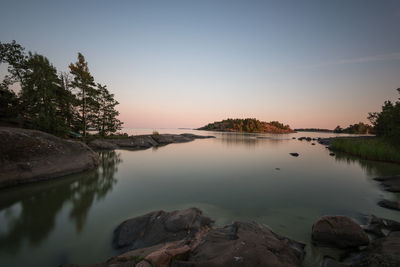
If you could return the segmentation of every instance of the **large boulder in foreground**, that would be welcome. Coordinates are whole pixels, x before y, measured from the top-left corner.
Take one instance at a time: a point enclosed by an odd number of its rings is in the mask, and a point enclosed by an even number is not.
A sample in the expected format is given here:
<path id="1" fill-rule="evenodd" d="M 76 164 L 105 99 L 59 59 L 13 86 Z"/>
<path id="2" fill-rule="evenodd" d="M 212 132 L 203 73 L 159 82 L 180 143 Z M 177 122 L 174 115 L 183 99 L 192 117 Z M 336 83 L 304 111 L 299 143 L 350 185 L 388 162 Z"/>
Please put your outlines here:
<path id="1" fill-rule="evenodd" d="M 17 184 L 49 179 L 83 171 L 93 168 L 98 165 L 98 155 L 82 142 L 71 141 L 62 139 L 57 137 L 40 131 L 16 128 L 0 127 L 0 188 Z"/>
<path id="2" fill-rule="evenodd" d="M 369 245 L 369 239 L 367 235 L 363 230 L 360 225 L 351 219 L 345 216 L 323 216 L 314 223 L 312 227 L 312 239 L 317 245 L 340 248 L 340 249 L 353 248 L 361 246 Z"/>
<path id="3" fill-rule="evenodd" d="M 157 211 L 127 220 L 119 225 L 114 232 L 114 238 L 113 243 L 116 248 L 125 250 L 130 249 L 134 249 L 148 247 L 162 243 L 180 240 L 191 237 L 201 228 L 210 227 L 213 222 L 210 218 L 203 216 L 201 210 L 194 208 L 189 209 L 174 211 L 173 212 Z"/>
<path id="4" fill-rule="evenodd" d="M 132 266 L 139 267 L 143 266 L 164 267 L 202 267 L 225 266 L 242 266 L 255 267 L 259 266 L 294 267 L 301 266 L 304 255 L 304 245 L 285 237 L 278 235 L 268 228 L 253 222 L 243 223 L 238 221 L 223 227 L 213 227 L 211 219 L 202 215 L 201 211 L 195 208 L 170 212 L 159 211 L 154 212 L 128 220 L 119 225 L 114 233 L 114 245 L 123 249 L 128 248 L 133 249 L 110 259 L 107 262 L 88 266 L 94 266 L 98 267 L 107 266 L 119 267 L 126 266 Z M 68 267 L 77 265 L 64 265 Z"/>

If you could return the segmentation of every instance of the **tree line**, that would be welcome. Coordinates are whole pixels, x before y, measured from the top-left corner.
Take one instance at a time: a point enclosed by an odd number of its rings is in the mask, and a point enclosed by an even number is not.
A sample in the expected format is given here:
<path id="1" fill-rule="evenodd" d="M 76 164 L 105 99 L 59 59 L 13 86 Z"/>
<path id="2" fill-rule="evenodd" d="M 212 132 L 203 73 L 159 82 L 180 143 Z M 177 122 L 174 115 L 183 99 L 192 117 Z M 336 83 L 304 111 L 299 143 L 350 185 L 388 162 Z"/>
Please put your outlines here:
<path id="1" fill-rule="evenodd" d="M 254 118 L 238 119 L 234 119 L 228 118 L 230 119 L 223 120 L 219 122 L 210 123 L 203 127 L 199 128 L 199 130 L 233 131 L 244 132 L 264 132 L 270 130 L 273 128 L 286 131 L 291 131 L 290 127 L 289 125 L 285 125 L 277 121 L 272 121 L 268 123 Z"/>
<path id="2" fill-rule="evenodd" d="M 119 104 L 114 98 L 114 94 L 110 93 L 106 85 L 96 83 L 88 68 L 88 63 L 82 54 L 78 53 L 77 62 L 69 64 L 69 72 L 58 72 L 45 56 L 30 52 L 26 53 L 24 47 L 14 41 L 7 43 L 0 43 L 0 64 L 6 64 L 7 72 L 0 84 L 0 120 L 4 123 L 18 123 L 21 127 L 40 130 L 63 137 L 75 133 L 83 134 L 84 139 L 88 134 L 88 130 L 93 130 L 103 137 L 121 129 L 123 123 L 118 118 L 119 112 L 114 108 Z"/>
<path id="3" fill-rule="evenodd" d="M 343 127 L 338 126 L 332 131 L 335 133 L 339 133 L 358 134 L 374 134 L 374 129 L 371 125 L 361 122 L 358 123 L 350 125 L 346 128 L 341 128 Z"/>
<path id="4" fill-rule="evenodd" d="M 368 118 L 374 126 L 374 130 L 376 135 L 385 139 L 389 142 L 398 147 L 400 147 L 400 97 L 397 101 L 393 102 L 389 101 L 385 101 L 383 106 L 381 112 L 370 112 Z M 400 88 L 396 89 L 400 95 Z"/>
<path id="5" fill-rule="evenodd" d="M 368 114 L 368 118 L 372 125 L 369 125 L 361 122 L 356 124 L 351 125 L 344 129 L 339 126 L 337 126 L 334 130 L 335 133 L 341 133 L 364 134 L 374 134 L 378 137 L 382 138 L 386 141 L 400 148 L 400 98 L 394 102 L 387 100 L 382 107 L 380 112 L 371 112 Z M 400 95 L 400 87 L 397 90 Z"/>

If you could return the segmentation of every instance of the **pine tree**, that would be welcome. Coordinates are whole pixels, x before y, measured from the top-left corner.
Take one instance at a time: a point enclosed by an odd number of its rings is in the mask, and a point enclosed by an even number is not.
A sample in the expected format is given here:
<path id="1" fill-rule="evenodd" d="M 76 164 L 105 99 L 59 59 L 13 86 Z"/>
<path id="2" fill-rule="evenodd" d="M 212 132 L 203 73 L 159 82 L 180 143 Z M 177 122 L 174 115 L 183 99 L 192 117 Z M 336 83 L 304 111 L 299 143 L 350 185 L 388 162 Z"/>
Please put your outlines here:
<path id="1" fill-rule="evenodd" d="M 121 129 L 123 123 L 117 118 L 119 112 L 114 107 L 119 104 L 114 98 L 114 94 L 110 93 L 105 85 L 97 84 L 98 92 L 98 99 L 99 109 L 97 121 L 97 127 L 98 131 L 101 136 L 105 136 L 111 133 L 115 133 L 116 131 Z"/>
<path id="2" fill-rule="evenodd" d="M 79 130 L 82 130 L 84 138 L 86 137 L 88 122 L 88 118 L 92 120 L 93 111 L 96 110 L 95 105 L 96 104 L 95 97 L 97 93 L 94 87 L 95 85 L 93 76 L 89 72 L 88 64 L 85 60 L 84 56 L 80 53 L 78 53 L 78 61 L 74 64 L 69 64 L 70 72 L 73 76 L 73 80 L 71 84 L 74 88 L 78 89 L 78 95 L 80 110 L 79 109 L 80 117 L 80 124 Z"/>
<path id="3" fill-rule="evenodd" d="M 26 72 L 25 72 L 22 80 L 20 100 L 21 100 L 22 109 L 26 124 L 30 128 L 38 129 L 43 131 L 58 135 L 65 135 L 68 131 L 68 126 L 63 118 L 64 114 L 61 112 L 64 99 L 63 95 L 66 93 L 60 85 L 61 81 L 58 77 L 56 69 L 52 66 L 47 58 L 41 55 L 29 53 L 29 57 L 26 63 Z"/>

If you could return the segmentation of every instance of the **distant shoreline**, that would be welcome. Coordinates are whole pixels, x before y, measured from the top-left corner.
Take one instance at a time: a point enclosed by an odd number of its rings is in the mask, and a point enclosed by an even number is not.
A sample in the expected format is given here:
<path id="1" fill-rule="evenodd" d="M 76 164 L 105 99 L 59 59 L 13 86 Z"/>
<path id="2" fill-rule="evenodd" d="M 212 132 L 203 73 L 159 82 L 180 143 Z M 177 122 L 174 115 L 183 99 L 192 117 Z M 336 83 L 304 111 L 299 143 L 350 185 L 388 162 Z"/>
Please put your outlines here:
<path id="1" fill-rule="evenodd" d="M 299 132 L 323 132 L 334 133 L 334 131 L 329 129 L 325 129 L 311 128 L 301 128 L 297 129 L 294 129 L 294 131 Z"/>

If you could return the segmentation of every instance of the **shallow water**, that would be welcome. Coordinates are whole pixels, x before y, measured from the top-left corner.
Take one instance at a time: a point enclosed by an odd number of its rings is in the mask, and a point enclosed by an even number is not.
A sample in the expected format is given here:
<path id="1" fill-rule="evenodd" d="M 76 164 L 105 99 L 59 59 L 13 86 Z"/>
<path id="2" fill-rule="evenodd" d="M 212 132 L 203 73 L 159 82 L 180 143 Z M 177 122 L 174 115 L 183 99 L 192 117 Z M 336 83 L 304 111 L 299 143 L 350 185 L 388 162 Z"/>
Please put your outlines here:
<path id="1" fill-rule="evenodd" d="M 329 156 L 329 151 L 322 145 L 291 139 L 299 136 L 324 137 L 333 135 L 325 133 L 300 133 L 285 135 L 218 133 L 184 130 L 162 129 L 160 133 L 176 133 L 191 132 L 203 135 L 216 135 L 216 139 L 207 139 L 139 151 L 118 150 L 110 152 L 100 152 L 101 164 L 98 169 L 60 179 L 7 189 L 0 191 L 0 266 L 56 266 L 62 263 L 72 263 L 83 264 L 103 261 L 118 253 L 111 248 L 112 233 L 116 226 L 125 219 L 159 209 L 170 210 L 194 207 L 202 209 L 206 215 L 216 220 L 217 225 L 227 224 L 234 220 L 245 221 L 253 220 L 268 225 L 276 232 L 307 244 L 304 266 L 317 266 L 325 254 L 336 255 L 337 251 L 318 248 L 310 244 L 311 226 L 315 220 L 325 214 L 344 214 L 362 222 L 365 214 L 371 214 L 400 221 L 400 212 L 384 209 L 375 204 L 382 198 L 400 200 L 400 195 L 383 191 L 373 177 L 383 175 L 400 174 L 400 165 L 359 160 L 339 154 L 335 157 Z M 129 134 L 151 133 L 151 130 L 129 130 Z M 289 152 L 299 152 L 299 157 L 290 157 Z"/>

